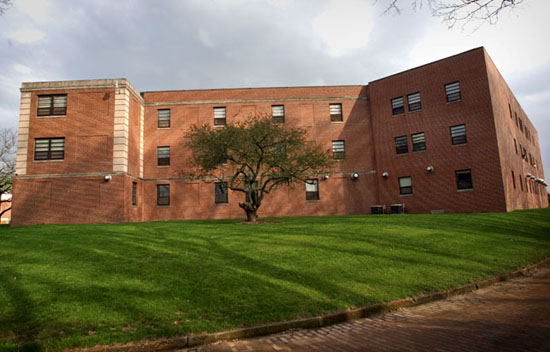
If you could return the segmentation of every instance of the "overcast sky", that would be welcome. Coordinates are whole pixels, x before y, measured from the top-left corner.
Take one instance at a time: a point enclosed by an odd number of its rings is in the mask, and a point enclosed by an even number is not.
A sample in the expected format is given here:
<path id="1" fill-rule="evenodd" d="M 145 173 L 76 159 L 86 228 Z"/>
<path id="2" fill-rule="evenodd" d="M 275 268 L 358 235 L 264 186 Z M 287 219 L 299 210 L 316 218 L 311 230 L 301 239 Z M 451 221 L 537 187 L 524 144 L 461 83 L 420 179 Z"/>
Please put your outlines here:
<path id="1" fill-rule="evenodd" d="M 485 25 L 475 32 L 472 27 L 448 29 L 439 18 L 432 17 L 427 9 L 415 12 L 407 8 L 412 0 L 401 0 L 405 8 L 401 15 L 384 15 L 384 0 L 375 5 L 371 0 L 95 0 L 15 0 L 14 6 L 0 18 L 0 127 L 17 127 L 21 82 L 125 77 L 140 91 L 180 89 L 278 86 L 360 84 L 480 46 L 485 47 L 538 131 L 548 176 L 550 165 L 550 119 L 550 48 L 548 36 L 550 32 L 550 0 L 525 0 L 521 7 L 501 15 L 497 25 Z"/>

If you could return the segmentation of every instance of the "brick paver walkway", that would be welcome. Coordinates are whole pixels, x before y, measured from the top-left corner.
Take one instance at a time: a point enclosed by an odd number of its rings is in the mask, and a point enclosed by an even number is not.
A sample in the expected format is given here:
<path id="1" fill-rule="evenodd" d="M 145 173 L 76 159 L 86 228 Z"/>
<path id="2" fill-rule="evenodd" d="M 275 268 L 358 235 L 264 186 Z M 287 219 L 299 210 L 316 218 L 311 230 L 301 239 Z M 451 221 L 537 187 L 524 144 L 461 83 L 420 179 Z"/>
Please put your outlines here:
<path id="1" fill-rule="evenodd" d="M 239 341 L 223 342 L 190 349 L 184 351 L 330 351 L 446 351 L 550 351 L 550 267 L 543 267 L 527 277 L 518 278 L 467 294 L 416 307 L 404 309 L 391 313 L 317 329 L 292 331 L 260 338 Z"/>

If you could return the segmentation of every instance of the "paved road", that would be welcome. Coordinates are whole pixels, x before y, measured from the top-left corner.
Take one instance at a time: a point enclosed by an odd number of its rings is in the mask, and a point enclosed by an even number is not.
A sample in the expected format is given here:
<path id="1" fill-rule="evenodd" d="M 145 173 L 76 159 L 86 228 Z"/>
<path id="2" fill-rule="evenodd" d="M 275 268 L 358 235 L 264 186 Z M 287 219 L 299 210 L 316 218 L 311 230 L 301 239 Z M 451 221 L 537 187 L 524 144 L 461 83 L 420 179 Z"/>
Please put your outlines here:
<path id="1" fill-rule="evenodd" d="M 391 313 L 317 329 L 292 331 L 254 339 L 219 343 L 181 351 L 213 351 L 373 351 L 550 351 L 550 267 L 543 267 L 527 277 L 518 278 L 467 294 L 416 307 L 404 309 Z"/>

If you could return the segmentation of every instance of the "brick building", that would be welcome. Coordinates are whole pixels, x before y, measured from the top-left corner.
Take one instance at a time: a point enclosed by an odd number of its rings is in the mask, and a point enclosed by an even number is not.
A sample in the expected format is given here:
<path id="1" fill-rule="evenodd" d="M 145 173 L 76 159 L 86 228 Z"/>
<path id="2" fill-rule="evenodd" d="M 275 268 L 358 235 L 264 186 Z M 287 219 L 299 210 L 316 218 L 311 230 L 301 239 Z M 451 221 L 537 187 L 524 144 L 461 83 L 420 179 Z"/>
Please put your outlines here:
<path id="1" fill-rule="evenodd" d="M 155 221 L 206 218 L 233 218 L 245 216 L 238 206 L 243 194 L 228 192 L 212 182 L 190 179 L 185 172 L 191 156 L 184 146 L 186 132 L 194 123 L 220 126 L 262 113 L 271 113 L 275 121 L 308 130 L 310 137 L 330 149 L 338 160 L 332 172 L 312 185 L 281 189 L 266 198 L 259 212 L 260 216 L 352 214 L 370 213 L 374 206 L 400 204 L 410 213 L 507 211 L 548 206 L 538 134 L 484 49 L 478 48 L 372 82 L 367 85 L 137 92 L 126 79 L 23 83 L 21 89 L 21 107 L 12 224 L 120 222 Z"/>

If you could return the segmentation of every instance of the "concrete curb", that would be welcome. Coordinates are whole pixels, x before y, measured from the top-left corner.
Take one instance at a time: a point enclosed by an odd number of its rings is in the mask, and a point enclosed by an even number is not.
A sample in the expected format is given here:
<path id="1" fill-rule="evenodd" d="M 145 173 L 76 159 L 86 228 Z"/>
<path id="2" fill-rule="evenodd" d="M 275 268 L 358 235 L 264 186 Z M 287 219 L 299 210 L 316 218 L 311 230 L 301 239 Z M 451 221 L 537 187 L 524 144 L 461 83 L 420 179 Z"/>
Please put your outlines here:
<path id="1" fill-rule="evenodd" d="M 292 329 L 300 329 L 317 328 L 397 310 L 397 309 L 415 306 L 447 298 L 447 297 L 467 293 L 527 274 L 536 269 L 550 263 L 549 257 L 524 267 L 518 270 L 499 275 L 489 279 L 477 281 L 458 287 L 433 293 L 428 293 L 384 303 L 375 304 L 356 309 L 338 312 L 316 317 L 269 324 L 215 333 L 175 337 L 167 339 L 140 342 L 122 345 L 102 346 L 80 349 L 64 350 L 75 352 L 148 352 L 181 349 L 215 342 L 256 337 L 278 333 Z"/>

